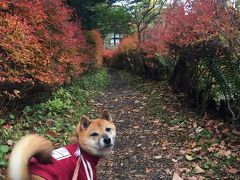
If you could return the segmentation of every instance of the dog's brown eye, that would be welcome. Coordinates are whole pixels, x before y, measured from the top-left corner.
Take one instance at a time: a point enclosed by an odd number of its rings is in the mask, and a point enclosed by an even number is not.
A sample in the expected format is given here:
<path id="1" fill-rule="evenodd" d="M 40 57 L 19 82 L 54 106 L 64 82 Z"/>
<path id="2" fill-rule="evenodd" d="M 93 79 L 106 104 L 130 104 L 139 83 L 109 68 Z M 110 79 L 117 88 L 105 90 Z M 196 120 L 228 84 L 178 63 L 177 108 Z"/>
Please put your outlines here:
<path id="1" fill-rule="evenodd" d="M 112 128 L 106 128 L 106 130 L 108 133 L 111 129 Z"/>
<path id="2" fill-rule="evenodd" d="M 98 136 L 98 133 L 95 133 L 95 132 L 90 135 L 92 136 Z"/>

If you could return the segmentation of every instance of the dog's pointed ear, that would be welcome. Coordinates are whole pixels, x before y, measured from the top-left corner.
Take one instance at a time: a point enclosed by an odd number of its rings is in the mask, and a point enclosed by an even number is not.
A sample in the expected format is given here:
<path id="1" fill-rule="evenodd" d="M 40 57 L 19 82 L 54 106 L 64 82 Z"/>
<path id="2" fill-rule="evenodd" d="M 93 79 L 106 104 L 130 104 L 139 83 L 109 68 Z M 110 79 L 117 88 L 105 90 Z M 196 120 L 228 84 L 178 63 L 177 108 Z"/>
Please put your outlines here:
<path id="1" fill-rule="evenodd" d="M 109 111 L 105 109 L 105 111 L 104 109 L 101 115 L 101 118 L 106 120 L 109 121 L 113 121 L 112 118 L 112 117 Z"/>
<path id="2" fill-rule="evenodd" d="M 90 126 L 91 120 L 86 116 L 82 116 L 80 122 L 80 126 L 81 130 L 83 130 L 87 128 L 88 128 L 89 124 Z"/>

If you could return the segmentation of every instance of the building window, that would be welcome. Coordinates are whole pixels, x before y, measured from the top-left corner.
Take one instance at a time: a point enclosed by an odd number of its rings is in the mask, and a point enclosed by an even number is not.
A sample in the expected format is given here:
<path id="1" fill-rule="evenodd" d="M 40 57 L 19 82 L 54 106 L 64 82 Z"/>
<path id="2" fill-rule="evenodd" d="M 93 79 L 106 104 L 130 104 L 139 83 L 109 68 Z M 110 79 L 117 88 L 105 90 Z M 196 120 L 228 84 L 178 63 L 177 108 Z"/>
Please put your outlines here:
<path id="1" fill-rule="evenodd" d="M 118 45 L 121 41 L 122 37 L 123 39 L 123 34 L 113 34 L 112 36 L 111 34 L 110 44 L 109 42 L 110 46 L 110 47 L 114 47 Z"/>

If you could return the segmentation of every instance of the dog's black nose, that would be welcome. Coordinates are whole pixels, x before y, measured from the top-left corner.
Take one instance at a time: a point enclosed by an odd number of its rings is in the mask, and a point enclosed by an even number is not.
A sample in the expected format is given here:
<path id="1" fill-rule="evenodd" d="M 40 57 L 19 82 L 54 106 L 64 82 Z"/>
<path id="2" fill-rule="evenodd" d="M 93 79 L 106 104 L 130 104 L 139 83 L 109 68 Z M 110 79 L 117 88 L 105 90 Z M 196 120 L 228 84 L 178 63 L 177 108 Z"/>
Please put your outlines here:
<path id="1" fill-rule="evenodd" d="M 109 144 L 111 143 L 111 139 L 109 138 L 104 138 L 103 142 L 108 145 Z"/>

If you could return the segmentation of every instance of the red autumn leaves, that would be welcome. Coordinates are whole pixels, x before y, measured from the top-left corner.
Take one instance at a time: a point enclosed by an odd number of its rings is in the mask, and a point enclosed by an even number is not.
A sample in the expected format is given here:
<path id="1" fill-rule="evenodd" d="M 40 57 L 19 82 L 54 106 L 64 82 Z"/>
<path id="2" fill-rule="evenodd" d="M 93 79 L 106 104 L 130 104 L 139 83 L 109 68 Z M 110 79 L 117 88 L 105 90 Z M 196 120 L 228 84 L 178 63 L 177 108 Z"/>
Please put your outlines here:
<path id="1" fill-rule="evenodd" d="M 146 33 L 146 38 L 142 46 L 145 51 L 149 54 L 162 53 L 168 53 L 171 46 L 180 47 L 190 47 L 206 42 L 213 40 L 221 41 L 227 45 L 227 41 L 236 39 L 238 33 L 237 23 L 239 18 L 239 14 L 235 9 L 231 7 L 221 3 L 221 1 L 214 1 L 208 0 L 204 1 L 200 0 L 195 0 L 191 1 L 188 1 L 184 4 L 176 6 L 171 6 L 164 10 L 161 22 L 157 23 L 153 28 L 149 29 Z"/>
<path id="2" fill-rule="evenodd" d="M 57 0 L 36 0 L 32 1 L 26 0 L 2 0 L 0 3 L 0 46 L 0 80 L 16 83 L 24 81 L 28 81 L 32 82 L 36 81 L 48 84 L 60 85 L 67 81 L 72 77 L 75 77 L 84 71 L 82 64 L 87 62 L 91 57 L 88 48 L 90 48 L 86 41 L 86 38 L 80 24 L 72 20 L 73 10 L 67 7 L 64 2 Z"/>

